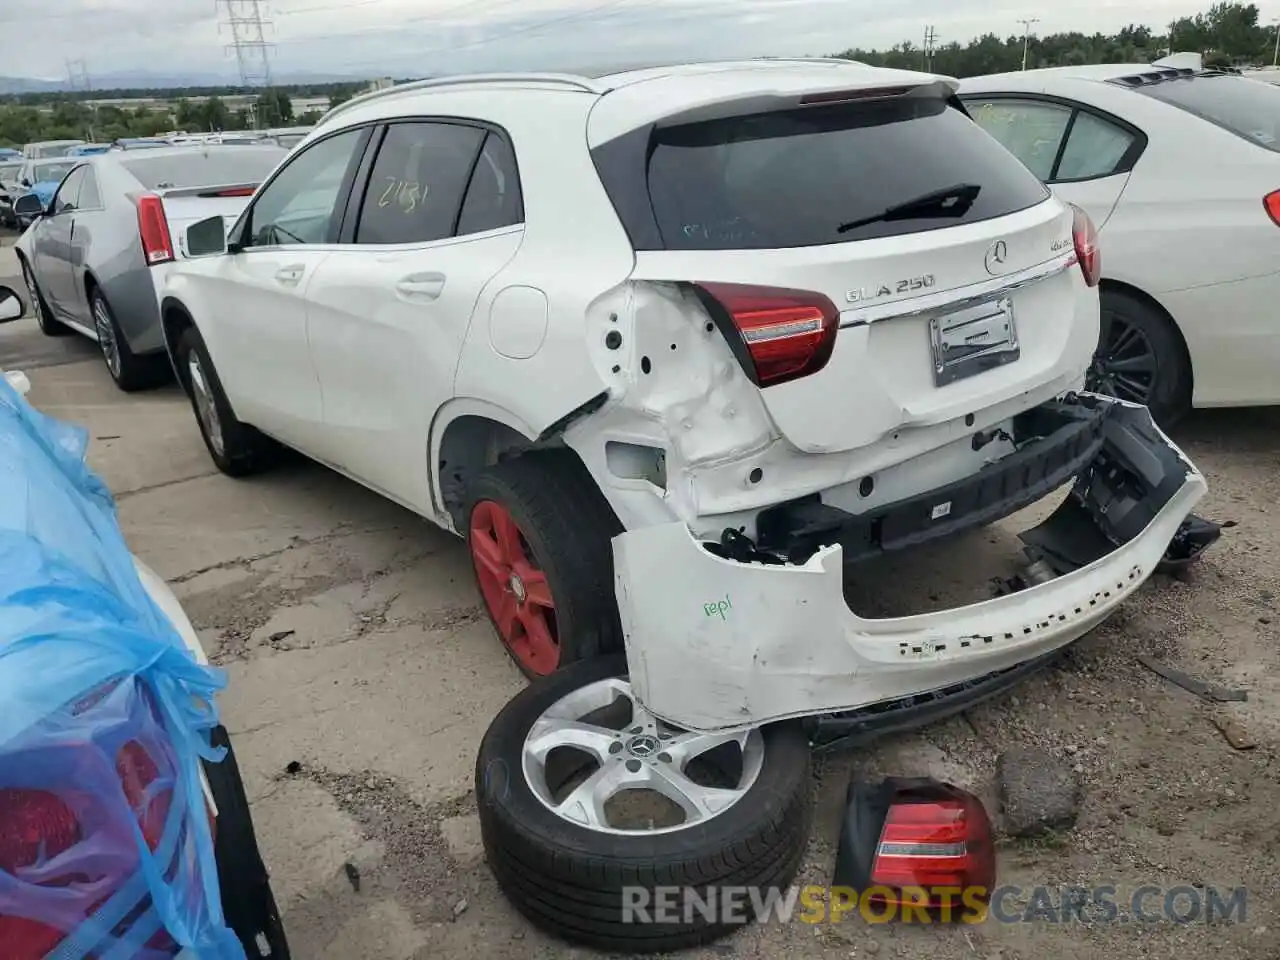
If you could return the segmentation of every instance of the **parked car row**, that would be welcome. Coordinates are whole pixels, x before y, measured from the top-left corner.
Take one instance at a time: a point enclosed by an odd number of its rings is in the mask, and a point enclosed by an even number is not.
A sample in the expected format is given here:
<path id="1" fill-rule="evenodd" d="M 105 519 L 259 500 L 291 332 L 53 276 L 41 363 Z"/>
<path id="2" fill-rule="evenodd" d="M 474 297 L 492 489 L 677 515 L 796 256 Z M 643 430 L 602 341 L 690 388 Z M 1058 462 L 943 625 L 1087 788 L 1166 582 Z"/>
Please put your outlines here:
<path id="1" fill-rule="evenodd" d="M 236 218 L 256 187 L 288 152 L 277 146 L 222 146 L 214 147 L 168 147 L 137 151 L 114 151 L 77 160 L 35 161 L 40 164 L 63 163 L 68 169 L 46 194 L 30 194 L 15 201 L 16 214 L 36 221 L 14 245 L 40 330 L 52 336 L 75 332 L 97 341 L 112 379 L 124 390 L 137 390 L 171 377 L 156 292 L 164 272 L 187 257 L 182 245 L 174 241 L 190 223 L 215 215 Z"/>

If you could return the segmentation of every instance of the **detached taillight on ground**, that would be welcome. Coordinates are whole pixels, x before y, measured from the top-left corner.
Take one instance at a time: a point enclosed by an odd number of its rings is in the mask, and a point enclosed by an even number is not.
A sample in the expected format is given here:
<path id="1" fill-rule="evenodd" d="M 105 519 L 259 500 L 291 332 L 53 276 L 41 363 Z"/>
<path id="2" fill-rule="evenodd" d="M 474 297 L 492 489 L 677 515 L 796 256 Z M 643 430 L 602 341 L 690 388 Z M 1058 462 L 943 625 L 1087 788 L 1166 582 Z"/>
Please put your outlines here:
<path id="1" fill-rule="evenodd" d="M 730 328 L 723 331 L 754 381 L 762 387 L 783 383 L 817 372 L 825 366 L 833 350 L 838 326 L 839 312 L 831 301 L 820 293 L 790 289 L 730 283 L 702 282 L 693 285 L 705 305 L 724 328 L 726 320 Z"/>
<path id="2" fill-rule="evenodd" d="M 1090 287 L 1097 286 L 1101 278 L 1101 255 L 1097 233 L 1095 227 L 1087 213 L 1079 207 L 1072 205 L 1073 213 L 1073 241 L 1075 254 L 1086 283 Z"/>
<path id="3" fill-rule="evenodd" d="M 143 194 L 136 199 L 140 241 L 145 259 L 148 265 L 154 265 L 175 260 L 174 250 L 162 199 L 154 194 Z"/>
<path id="4" fill-rule="evenodd" d="M 837 856 L 834 885 L 872 892 L 871 899 L 881 903 L 950 911 L 951 918 L 958 919 L 962 907 L 987 902 L 996 879 L 994 845 L 989 817 L 978 798 L 958 788 L 933 780 L 910 780 L 891 778 L 876 786 L 857 782 L 851 785 Z"/>

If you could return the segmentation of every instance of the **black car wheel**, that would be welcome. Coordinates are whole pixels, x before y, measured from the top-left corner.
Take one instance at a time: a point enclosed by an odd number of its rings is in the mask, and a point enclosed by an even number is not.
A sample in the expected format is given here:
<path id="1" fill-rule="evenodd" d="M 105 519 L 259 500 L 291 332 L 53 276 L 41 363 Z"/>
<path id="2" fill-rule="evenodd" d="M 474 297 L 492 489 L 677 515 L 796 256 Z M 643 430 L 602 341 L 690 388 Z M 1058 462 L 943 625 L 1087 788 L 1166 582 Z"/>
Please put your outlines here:
<path id="1" fill-rule="evenodd" d="M 40 330 L 47 336 L 65 336 L 71 332 L 67 326 L 53 319 L 52 315 L 40 291 L 32 270 L 24 258 L 19 258 L 24 282 L 27 287 L 31 304 L 31 309 L 35 315 Z"/>
<path id="2" fill-rule="evenodd" d="M 738 732 L 702 734 L 680 731 L 653 718 L 632 696 L 624 656 L 579 661 L 519 692 L 493 720 L 481 744 L 476 766 L 476 795 L 486 858 L 503 893 L 535 925 L 566 940 L 618 953 L 666 952 L 705 943 L 755 920 L 792 883 L 806 851 L 813 808 L 809 742 L 798 721 Z M 713 904 L 708 913 L 697 902 Z"/>
<path id="3" fill-rule="evenodd" d="M 1141 299 L 1124 291 L 1106 290 L 1101 297 L 1099 344 L 1088 377 L 1087 386 L 1092 391 L 1147 406 L 1156 421 L 1166 427 L 1172 425 L 1191 408 L 1191 370 L 1185 349 L 1170 319 Z"/>

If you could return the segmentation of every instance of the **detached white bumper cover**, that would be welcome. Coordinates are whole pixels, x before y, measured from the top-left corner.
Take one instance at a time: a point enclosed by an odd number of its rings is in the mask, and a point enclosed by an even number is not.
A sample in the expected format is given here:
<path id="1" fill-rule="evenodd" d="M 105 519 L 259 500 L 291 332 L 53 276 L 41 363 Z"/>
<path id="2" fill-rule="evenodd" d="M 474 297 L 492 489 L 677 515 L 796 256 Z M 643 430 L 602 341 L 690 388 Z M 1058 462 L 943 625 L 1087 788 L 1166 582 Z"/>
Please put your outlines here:
<path id="1" fill-rule="evenodd" d="M 1079 474 L 1072 494 L 1055 515 L 1057 531 L 1072 540 L 1083 526 L 1096 543 L 1084 562 L 1059 564 L 1062 575 L 1039 585 L 969 606 L 894 619 L 862 619 L 845 604 L 843 550 L 838 544 L 822 547 L 802 565 L 736 562 L 713 554 L 680 521 L 626 532 L 614 540 L 616 588 L 634 692 L 655 714 L 682 728 L 705 731 L 755 725 L 792 717 L 832 713 L 949 687 L 1035 658 L 1075 640 L 1100 623 L 1152 574 L 1195 504 L 1207 490 L 1205 480 L 1183 453 L 1154 426 L 1144 408 L 1088 396 L 1083 403 L 1102 417 L 1092 462 Z M 1134 517 L 1151 517 L 1135 530 Z"/>

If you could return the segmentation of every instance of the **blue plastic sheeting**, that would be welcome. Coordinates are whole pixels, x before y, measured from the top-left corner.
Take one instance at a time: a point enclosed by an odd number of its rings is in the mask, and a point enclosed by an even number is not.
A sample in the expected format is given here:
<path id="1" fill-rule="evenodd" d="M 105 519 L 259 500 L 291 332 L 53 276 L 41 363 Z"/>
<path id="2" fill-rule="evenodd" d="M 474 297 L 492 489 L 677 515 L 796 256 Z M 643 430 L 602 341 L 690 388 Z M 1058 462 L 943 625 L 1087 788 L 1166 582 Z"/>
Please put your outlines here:
<path id="1" fill-rule="evenodd" d="M 244 960 L 245 952 L 223 919 L 200 759 L 222 759 L 209 745 L 209 730 L 217 723 L 212 694 L 226 683 L 221 671 L 198 664 L 170 622 L 145 592 L 117 523 L 111 494 L 83 460 L 88 440 L 83 430 L 37 413 L 0 376 L 0 819 L 0 930 L 21 929 L 20 942 L 47 952 L 48 960 L 160 960 L 185 948 L 202 960 Z M 0 950 L 8 957 L 16 945 L 6 941 Z"/>

